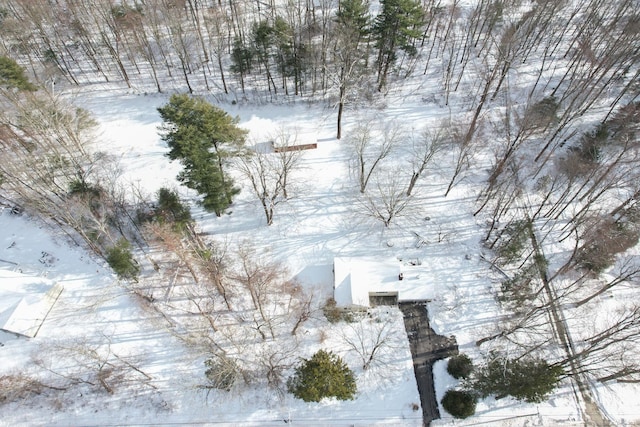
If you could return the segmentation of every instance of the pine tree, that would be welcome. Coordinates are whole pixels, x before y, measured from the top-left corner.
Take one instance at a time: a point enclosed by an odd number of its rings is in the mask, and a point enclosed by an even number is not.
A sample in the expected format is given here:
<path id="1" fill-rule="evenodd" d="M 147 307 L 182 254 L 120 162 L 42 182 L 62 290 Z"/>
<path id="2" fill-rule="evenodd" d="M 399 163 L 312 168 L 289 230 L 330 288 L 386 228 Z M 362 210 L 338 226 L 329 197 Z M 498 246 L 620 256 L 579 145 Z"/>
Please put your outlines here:
<path id="1" fill-rule="evenodd" d="M 366 71 L 366 66 L 368 51 L 362 45 L 367 41 L 370 31 L 369 3 L 365 0 L 342 0 L 336 16 L 335 34 L 336 40 L 333 51 L 339 90 L 337 125 L 337 139 L 341 139 L 342 133 L 342 116 L 349 94 L 351 87 L 356 87 L 357 77 Z"/>
<path id="2" fill-rule="evenodd" d="M 184 229 L 192 220 L 191 214 L 189 208 L 182 203 L 177 193 L 164 187 L 159 189 L 157 194 L 158 200 L 158 205 L 155 211 L 155 216 L 160 223 L 171 223 L 177 230 Z"/>
<path id="3" fill-rule="evenodd" d="M 252 62 L 254 58 L 254 53 L 250 48 L 246 47 L 240 38 L 236 37 L 234 40 L 231 56 L 231 71 L 239 75 L 242 92 L 245 93 L 245 86 L 244 79 L 247 74 L 251 72 L 252 66 Z"/>
<path id="4" fill-rule="evenodd" d="M 357 390 L 354 374 L 340 357 L 329 351 L 320 350 L 309 359 L 303 359 L 303 362 L 296 368 L 294 376 L 290 378 L 287 384 L 289 391 L 297 397 L 307 402 L 318 402 L 325 397 L 335 397 L 340 400 L 352 400 Z"/>
<path id="5" fill-rule="evenodd" d="M 0 86 L 3 86 L 11 88 L 16 88 L 22 90 L 33 91 L 37 90 L 36 86 L 31 83 L 25 75 L 24 69 L 17 64 L 13 59 L 5 56 L 0 56 Z"/>
<path id="6" fill-rule="evenodd" d="M 401 50 L 411 56 L 416 55 L 417 51 L 413 42 L 422 35 L 420 29 L 423 23 L 423 11 L 419 2 L 412 0 L 381 0 L 382 9 L 375 22 L 373 32 L 378 52 L 377 64 L 378 68 L 378 90 L 382 90 L 385 85 L 390 66 L 395 63 L 397 56 L 397 50 Z"/>
<path id="7" fill-rule="evenodd" d="M 274 48 L 274 28 L 266 21 L 262 21 L 254 24 L 252 32 L 253 38 L 253 51 L 257 61 L 263 67 L 267 82 L 269 92 L 273 89 L 274 93 L 277 93 L 277 89 L 273 78 L 270 66 Z"/>
<path id="8" fill-rule="evenodd" d="M 107 262 L 111 268 L 115 271 L 119 279 L 138 281 L 137 280 L 140 269 L 137 263 L 133 257 L 130 249 L 130 245 L 127 240 L 121 238 L 116 245 L 108 249 L 107 250 Z"/>
<path id="9" fill-rule="evenodd" d="M 483 396 L 495 395 L 497 399 L 510 396 L 520 400 L 532 403 L 542 402 L 555 388 L 563 372 L 562 368 L 556 365 L 551 366 L 544 360 L 535 358 L 509 359 L 498 356 L 492 355 L 486 365 L 480 369 L 476 370 L 475 380 L 473 382 L 473 388 Z"/>
<path id="10" fill-rule="evenodd" d="M 172 96 L 168 104 L 158 109 L 163 121 L 161 128 L 161 136 L 171 150 L 167 155 L 171 160 L 180 160 L 184 168 L 177 178 L 187 186 L 195 190 L 203 196 L 202 204 L 207 210 L 215 212 L 219 217 L 232 202 L 233 196 L 240 192 L 234 185 L 232 179 L 225 174 L 224 167 L 225 159 L 236 154 L 243 146 L 247 131 L 237 127 L 238 119 L 230 116 L 221 109 L 210 104 L 203 99 L 183 94 Z"/>

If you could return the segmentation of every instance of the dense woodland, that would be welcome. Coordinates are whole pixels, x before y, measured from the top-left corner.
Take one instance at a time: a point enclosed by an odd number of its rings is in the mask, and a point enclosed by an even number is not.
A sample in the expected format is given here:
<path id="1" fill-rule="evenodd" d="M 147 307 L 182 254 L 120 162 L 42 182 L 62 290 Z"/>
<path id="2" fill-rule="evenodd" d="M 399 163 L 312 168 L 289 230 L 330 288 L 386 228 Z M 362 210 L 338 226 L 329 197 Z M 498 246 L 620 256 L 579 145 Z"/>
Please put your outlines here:
<path id="1" fill-rule="evenodd" d="M 250 294 L 253 326 L 246 326 L 263 340 L 294 333 L 310 316 L 316 301 L 284 277 L 276 264 L 251 256 L 251 248 L 239 247 L 234 257 L 241 263 L 229 269 L 224 259 L 227 250 L 204 243 L 173 193 L 159 195 L 160 200 L 131 202 L 119 186 L 110 155 L 92 146 L 95 122 L 85 111 L 71 107 L 54 94 L 56 85 L 79 89 L 100 82 L 117 82 L 136 93 L 162 92 L 206 95 L 223 103 L 321 103 L 335 110 L 337 137 L 353 147 L 353 162 L 364 209 L 388 228 L 411 202 L 413 189 L 443 152 L 453 153 L 448 193 L 481 158 L 492 161 L 482 188 L 478 188 L 475 216 L 486 225 L 484 241 L 496 270 L 505 277 L 494 293 L 506 312 L 498 332 L 479 338 L 476 344 L 502 350 L 501 359 L 541 358 L 582 385 L 584 380 L 640 382 L 640 304 L 630 301 L 611 314 L 606 328 L 571 334 L 565 317 L 576 317 L 596 298 L 620 286 L 639 286 L 640 264 L 632 251 L 640 236 L 640 99 L 640 4 L 633 0 L 379 0 L 210 1 L 206 0 L 1 0 L 0 5 L 0 55 L 18 63 L 40 90 L 4 83 L 0 124 L 2 198 L 5 203 L 35 212 L 60 225 L 105 258 L 124 253 L 124 279 L 135 279 L 139 271 L 127 260 L 127 241 L 144 252 L 158 244 L 171 254 L 175 275 L 181 267 L 196 283 L 186 290 L 191 311 L 200 313 L 214 363 L 231 366 L 225 350 L 235 338 L 219 329 L 218 318 L 227 325 L 239 300 L 233 300 L 241 288 Z M 216 177 L 218 186 L 203 186 L 199 160 L 182 154 L 193 133 L 180 133 L 181 119 L 172 108 L 190 98 L 175 97 L 160 112 L 165 124 L 162 137 L 186 168 L 181 181 L 204 196 L 204 205 L 219 214 L 233 201 L 233 184 L 223 171 L 233 167 L 249 181 L 270 225 L 278 203 L 287 198 L 287 175 L 297 165 L 295 153 L 268 160 L 264 153 L 249 154 L 242 148 L 243 132 L 211 140 L 199 151 L 215 169 L 202 174 Z M 408 95 L 450 111 L 447 120 L 406 139 L 406 130 L 388 126 L 376 133 L 368 123 L 343 130 L 341 117 L 368 108 L 384 108 L 385 99 L 422 80 L 431 82 Z M 402 182 L 385 177 L 379 165 L 406 140 L 413 144 L 402 158 L 411 174 Z M 281 387 L 292 349 L 270 349 L 262 360 L 270 382 Z M 288 298 L 285 312 L 269 312 L 274 299 Z M 153 308 L 170 314 L 177 308 L 154 303 L 150 295 L 142 295 Z M 283 131 L 285 144 L 292 136 Z"/>

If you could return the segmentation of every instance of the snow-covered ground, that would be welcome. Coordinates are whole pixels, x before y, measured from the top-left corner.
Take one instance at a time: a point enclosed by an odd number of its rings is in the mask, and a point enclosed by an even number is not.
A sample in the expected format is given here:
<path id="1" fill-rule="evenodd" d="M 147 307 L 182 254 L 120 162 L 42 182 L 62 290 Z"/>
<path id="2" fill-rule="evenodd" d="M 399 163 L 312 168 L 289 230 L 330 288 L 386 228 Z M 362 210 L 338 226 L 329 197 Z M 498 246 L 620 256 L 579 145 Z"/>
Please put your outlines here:
<path id="1" fill-rule="evenodd" d="M 61 283 L 65 289 L 36 337 L 28 340 L 0 332 L 0 375 L 23 373 L 43 378 L 47 371 L 72 372 L 73 363 L 96 366 L 106 358 L 118 366 L 128 363 L 140 369 L 121 379 L 122 389 L 109 393 L 84 384 L 62 391 L 45 389 L 23 401 L 0 406 L 0 425 L 160 425 L 164 424 L 231 425 L 282 425 L 285 419 L 296 425 L 421 425 L 419 399 L 408 344 L 399 311 L 384 313 L 397 331 L 382 364 L 366 371 L 358 368 L 358 357 L 344 350 L 340 353 L 357 374 L 359 392 L 355 400 L 344 402 L 331 400 L 309 405 L 288 395 L 271 397 L 265 389 L 250 389 L 208 395 L 196 386 L 204 381 L 202 361 L 160 325 L 156 316 L 143 309 L 138 297 L 117 282 L 107 266 L 79 247 L 70 247 L 66 238 L 25 215 L 16 216 L 5 210 L 0 216 L 0 259 L 12 262 L 0 267 L 14 271 L 21 266 L 35 267 L 34 283 L 45 277 L 50 283 Z M 493 332 L 500 312 L 491 290 L 498 277 L 482 257 L 483 220 L 472 216 L 477 191 L 483 167 L 475 168 L 443 198 L 450 174 L 446 153 L 419 183 L 412 206 L 388 229 L 365 215 L 356 200 L 359 193 L 349 166 L 350 154 L 345 142 L 335 140 L 334 110 L 302 104 L 293 106 L 256 106 L 220 105 L 231 114 L 240 116 L 240 125 L 248 129 L 250 142 L 257 145 L 270 139 L 280 128 L 293 129 L 304 143 L 313 137 L 319 148 L 304 152 L 302 166 L 293 182 L 293 198 L 277 207 L 273 226 L 267 227 L 260 207 L 246 186 L 227 215 L 218 218 L 191 204 L 199 228 L 215 241 L 248 242 L 258 251 L 285 263 L 301 283 L 326 297 L 331 295 L 333 257 L 376 256 L 420 261 L 420 265 L 410 267 L 404 285 L 407 299 L 431 299 L 429 310 L 433 328 L 442 335 L 455 335 L 461 352 L 480 357 L 474 341 Z M 168 101 L 166 95 L 103 94 L 99 97 L 80 94 L 75 103 L 90 110 L 100 123 L 99 146 L 118 157 L 124 172 L 123 182 L 151 196 L 162 186 L 179 188 L 181 195 L 194 202 L 194 193 L 179 187 L 175 177 L 181 167 L 164 156 L 167 150 L 156 132 L 161 120 L 155 109 Z M 570 383 L 566 381 L 548 401 L 539 405 L 523 404 L 510 398 L 480 400 L 475 416 L 464 421 L 454 420 L 441 409 L 442 419 L 433 425 L 583 425 L 580 404 Z M 377 121 L 394 122 L 408 130 L 417 129 L 448 113 L 435 105 L 390 94 L 386 110 L 377 112 Z M 639 387 L 612 384 L 596 387 L 596 395 L 605 412 L 621 426 L 640 418 Z M 311 353 L 318 348 L 340 348 L 341 327 L 310 321 L 303 347 Z M 438 399 L 456 383 L 440 361 L 434 367 Z M 350 110 L 346 117 L 346 130 L 364 117 Z M 396 161 L 387 163 L 399 175 L 406 173 L 398 163 L 404 149 L 400 146 Z M 474 161 L 481 165 L 489 161 L 480 155 Z M 43 263 L 43 253 L 51 255 Z"/>

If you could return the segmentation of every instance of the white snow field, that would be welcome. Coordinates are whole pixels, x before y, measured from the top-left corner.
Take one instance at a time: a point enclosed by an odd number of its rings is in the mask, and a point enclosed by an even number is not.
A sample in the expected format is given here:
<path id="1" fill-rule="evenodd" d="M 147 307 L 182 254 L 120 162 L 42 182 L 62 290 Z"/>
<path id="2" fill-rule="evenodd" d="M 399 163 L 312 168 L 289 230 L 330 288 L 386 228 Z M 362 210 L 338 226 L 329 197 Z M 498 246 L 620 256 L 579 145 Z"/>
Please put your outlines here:
<path id="1" fill-rule="evenodd" d="M 126 285 L 119 283 L 106 264 L 82 248 L 72 246 L 65 236 L 24 214 L 17 217 L 6 210 L 0 215 L 0 256 L 3 282 L 22 266 L 33 273 L 33 287 L 43 282 L 60 284 L 64 289 L 34 339 L 0 332 L 0 375 L 28 374 L 55 388 L 60 375 L 71 381 L 78 368 L 98 370 L 106 360 L 114 367 L 131 366 L 112 391 L 81 381 L 66 390 L 42 388 L 0 408 L 0 426 L 57 425 L 211 425 L 244 426 L 285 425 L 378 425 L 419 426 L 423 422 L 408 343 L 399 311 L 385 308 L 379 314 L 393 324 L 394 337 L 376 365 L 363 372 L 357 357 L 340 338 L 349 333 L 345 323 L 329 324 L 320 317 L 306 322 L 300 335 L 299 357 L 307 357 L 320 348 L 332 349 L 344 358 L 357 375 L 358 393 L 354 401 L 325 400 L 308 404 L 288 394 L 276 395 L 261 384 L 239 386 L 228 392 L 203 390 L 203 357 L 174 336 Z M 151 196 L 162 186 L 174 187 L 190 202 L 199 230 L 218 242 L 248 242 L 257 252 L 283 262 L 305 288 L 314 290 L 321 298 L 331 297 L 333 257 L 376 257 L 401 260 L 406 272 L 402 291 L 406 299 L 430 299 L 428 306 L 432 326 L 441 335 L 455 335 L 461 352 L 480 358 L 475 341 L 494 332 L 501 313 L 492 290 L 500 278 L 482 256 L 483 219 L 472 217 L 477 189 L 485 178 L 482 166 L 471 169 L 447 197 L 443 197 L 451 173 L 445 152 L 418 185 L 412 204 L 388 229 L 366 215 L 357 202 L 358 189 L 349 165 L 350 153 L 346 143 L 335 140 L 334 111 L 307 104 L 257 106 L 219 105 L 240 120 L 240 125 L 249 130 L 250 145 L 265 142 L 280 128 L 295 129 L 302 140 L 318 142 L 317 149 L 303 152 L 303 165 L 293 180 L 293 197 L 277 207 L 273 226 L 267 226 L 259 205 L 238 175 L 238 183 L 244 188 L 227 214 L 218 218 L 198 208 L 195 194 L 178 185 L 175 177 L 181 167 L 165 158 L 167 149 L 156 132 L 161 120 L 155 109 L 167 101 L 168 95 L 137 95 L 113 92 L 78 96 L 75 103 L 91 111 L 100 123 L 99 148 L 119 157 L 123 173 L 122 182 Z M 544 404 L 524 404 L 510 398 L 480 400 L 474 417 L 457 421 L 441 409 L 441 418 L 432 425 L 557 426 L 583 425 L 582 402 L 567 379 Z M 420 128 L 447 114 L 445 109 L 413 97 L 388 94 L 386 109 L 374 112 L 377 121 L 394 122 L 408 130 Z M 640 417 L 640 387 L 634 384 L 591 384 L 600 407 L 618 425 L 630 425 Z M 446 361 L 439 361 L 434 368 L 437 398 L 458 382 L 446 373 Z M 626 299 L 622 289 L 591 307 L 596 310 Z M 383 166 L 404 177 L 407 172 L 401 165 L 402 151 Z M 350 111 L 346 118 L 346 131 L 365 118 L 364 113 Z M 478 153 L 473 162 L 488 165 L 488 154 Z"/>

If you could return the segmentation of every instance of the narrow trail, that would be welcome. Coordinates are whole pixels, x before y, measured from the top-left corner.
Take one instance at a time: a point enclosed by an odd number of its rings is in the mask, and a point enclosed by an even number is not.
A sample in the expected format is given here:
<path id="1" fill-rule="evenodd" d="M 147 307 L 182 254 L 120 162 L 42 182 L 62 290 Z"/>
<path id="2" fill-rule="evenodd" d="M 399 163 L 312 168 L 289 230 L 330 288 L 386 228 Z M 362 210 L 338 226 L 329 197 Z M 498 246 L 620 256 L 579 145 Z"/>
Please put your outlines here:
<path id="1" fill-rule="evenodd" d="M 574 346 L 567 328 L 566 322 L 563 314 L 555 302 L 556 300 L 555 291 L 548 279 L 548 273 L 545 265 L 538 263 L 538 268 L 539 274 L 549 301 L 549 309 L 552 320 L 552 325 L 561 344 L 570 361 L 571 373 L 571 377 L 575 382 L 578 387 L 581 399 L 584 405 L 583 412 L 583 417 L 585 421 L 585 426 L 609 427 L 613 425 L 604 415 L 595 400 L 586 380 L 580 372 L 579 362 L 575 358 Z M 538 242 L 534 231 L 533 224 L 529 220 L 529 229 L 531 242 L 537 259 L 546 259 Z"/>
<path id="2" fill-rule="evenodd" d="M 406 302 L 399 304 L 399 308 L 403 312 L 405 327 L 409 340 L 415 373 L 423 414 L 423 426 L 429 426 L 432 420 L 439 419 L 440 415 L 434 387 L 432 366 L 435 361 L 458 354 L 458 347 L 455 338 L 436 334 L 429 324 L 426 302 Z"/>

